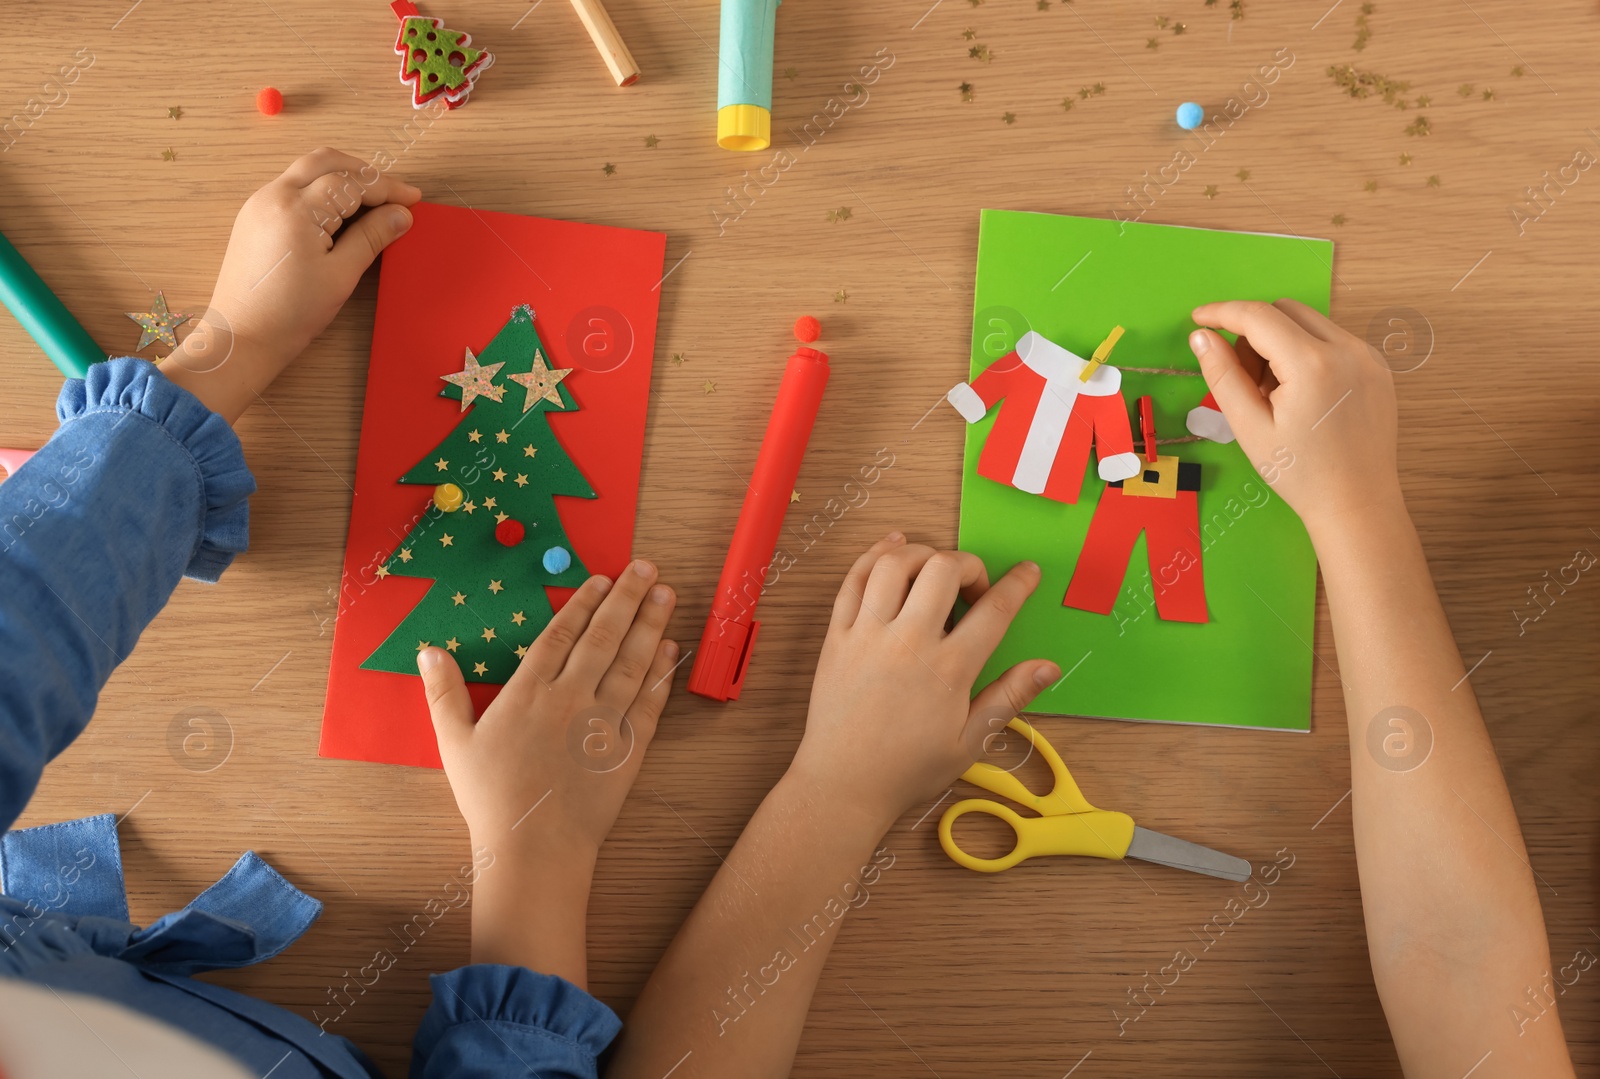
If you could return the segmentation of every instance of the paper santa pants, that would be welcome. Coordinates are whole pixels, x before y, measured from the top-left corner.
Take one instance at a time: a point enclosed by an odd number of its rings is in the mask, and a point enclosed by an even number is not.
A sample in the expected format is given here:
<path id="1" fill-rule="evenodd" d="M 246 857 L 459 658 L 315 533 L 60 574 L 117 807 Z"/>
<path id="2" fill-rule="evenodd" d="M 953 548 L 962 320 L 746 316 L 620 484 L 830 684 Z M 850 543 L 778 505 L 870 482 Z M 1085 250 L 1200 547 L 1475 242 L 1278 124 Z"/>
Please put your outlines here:
<path id="1" fill-rule="evenodd" d="M 1107 486 L 1100 497 L 1062 605 L 1109 615 L 1121 591 L 1131 551 L 1141 531 L 1145 534 L 1155 602 L 1159 616 L 1166 620 L 1202 623 L 1208 621 L 1201 557 L 1196 490 L 1178 490 L 1170 497 L 1128 495 L 1120 486 Z"/>

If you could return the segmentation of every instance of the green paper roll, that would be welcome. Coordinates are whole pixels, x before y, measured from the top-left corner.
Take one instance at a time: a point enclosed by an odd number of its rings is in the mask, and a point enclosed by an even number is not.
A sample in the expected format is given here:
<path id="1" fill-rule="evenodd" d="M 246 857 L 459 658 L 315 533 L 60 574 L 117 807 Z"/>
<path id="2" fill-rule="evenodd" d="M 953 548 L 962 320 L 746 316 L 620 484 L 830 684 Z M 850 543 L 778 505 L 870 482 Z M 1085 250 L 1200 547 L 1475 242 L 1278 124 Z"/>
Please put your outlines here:
<path id="1" fill-rule="evenodd" d="M 61 372 L 68 378 L 85 378 L 90 364 L 107 359 L 105 354 L 10 242 L 0 233 L 0 299 Z"/>
<path id="2" fill-rule="evenodd" d="M 763 149 L 770 144 L 770 114 L 772 93 L 775 17 L 779 0 L 723 0 L 721 7 L 718 92 L 719 144 L 728 149 L 745 150 Z"/>

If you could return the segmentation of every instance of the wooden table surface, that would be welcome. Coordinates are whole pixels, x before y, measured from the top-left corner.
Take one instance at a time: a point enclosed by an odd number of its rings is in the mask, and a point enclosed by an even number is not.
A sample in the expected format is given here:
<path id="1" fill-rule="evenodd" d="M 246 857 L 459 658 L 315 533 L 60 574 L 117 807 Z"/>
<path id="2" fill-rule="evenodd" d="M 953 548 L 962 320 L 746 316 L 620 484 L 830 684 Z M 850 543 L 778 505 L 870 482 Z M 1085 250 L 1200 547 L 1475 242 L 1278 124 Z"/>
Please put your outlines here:
<path id="1" fill-rule="evenodd" d="M 1551 584 L 1579 550 L 1600 550 L 1592 284 L 1600 174 L 1571 165 L 1580 150 L 1600 157 L 1595 4 L 1378 0 L 1358 49 L 1363 4 L 1229 3 L 983 0 L 874 4 L 788 2 L 778 20 L 773 151 L 739 156 L 713 146 L 718 5 L 707 0 L 610 0 L 610 12 L 645 73 L 634 88 L 614 88 L 569 4 L 510 0 L 425 5 L 497 54 L 469 106 L 409 138 L 387 3 L 97 1 L 69 6 L 26 0 L 10 19 L 27 37 L 0 71 L 0 114 L 21 113 L 0 143 L 0 225 L 107 349 L 131 349 L 137 328 L 123 316 L 163 290 L 175 308 L 203 309 L 239 203 L 301 152 L 329 143 L 368 159 L 383 151 L 435 201 L 665 231 L 667 260 L 636 543 L 682 596 L 672 632 L 697 638 L 798 313 L 821 316 L 834 372 L 789 523 L 807 520 L 884 446 L 896 462 L 764 598 L 762 641 L 741 701 L 719 706 L 678 691 L 598 868 L 591 911 L 592 989 L 624 1015 L 662 950 L 798 743 L 827 610 L 846 564 L 892 527 L 943 546 L 955 542 L 962 422 L 948 409 L 924 415 L 966 371 L 978 210 L 991 207 L 1107 216 L 1192 141 L 1172 121 L 1182 99 L 1241 115 L 1175 182 L 1150 186 L 1145 221 L 1334 237 L 1333 317 L 1354 333 L 1393 337 L 1400 395 L 1404 485 L 1520 813 L 1558 964 L 1600 948 L 1596 882 L 1600 583 Z M 916 810 L 884 839 L 896 859 L 844 932 L 821 981 L 793 1074 L 985 1076 L 1391 1076 L 1399 1070 L 1369 971 L 1352 843 L 1346 729 L 1325 605 L 1317 624 L 1313 731 L 1309 737 L 1046 719 L 1087 789 L 1156 827 L 1292 868 L 1207 951 L 1197 941 L 1239 888 L 1197 876 L 1098 863 L 1036 865 L 992 878 L 954 869 Z M 238 428 L 258 479 L 250 550 L 215 588 L 186 582 L 105 691 L 94 724 L 50 769 L 22 824 L 117 812 L 136 922 L 179 907 L 252 848 L 328 905 L 313 931 L 281 958 L 215 979 L 278 1002 L 359 1042 L 397 1077 L 429 994 L 425 976 L 466 961 L 468 914 L 453 910 L 403 953 L 396 932 L 444 890 L 466 856 L 466 836 L 442 773 L 317 758 L 377 274 Z M 60 378 L 11 319 L 0 318 L 0 446 L 37 446 L 50 435 Z M 1583 974 L 1560 1004 L 1579 1066 L 1600 1063 L 1599 974 Z M 1342 91 L 1328 69 L 1345 64 L 1399 83 L 1405 111 Z M 797 160 L 733 207 L 726 196 L 781 150 Z M 1197 960 L 1155 1000 L 1140 988 L 1185 948 Z M 363 992 L 354 975 L 383 948 L 400 960 Z M 282 116 L 258 116 L 253 95 L 269 83 L 285 92 Z M 212 716 L 216 742 L 181 742 L 193 715 Z M 1287 56 L 1293 63 L 1270 88 L 1251 80 Z M 849 88 L 874 61 L 883 69 L 872 86 Z"/>

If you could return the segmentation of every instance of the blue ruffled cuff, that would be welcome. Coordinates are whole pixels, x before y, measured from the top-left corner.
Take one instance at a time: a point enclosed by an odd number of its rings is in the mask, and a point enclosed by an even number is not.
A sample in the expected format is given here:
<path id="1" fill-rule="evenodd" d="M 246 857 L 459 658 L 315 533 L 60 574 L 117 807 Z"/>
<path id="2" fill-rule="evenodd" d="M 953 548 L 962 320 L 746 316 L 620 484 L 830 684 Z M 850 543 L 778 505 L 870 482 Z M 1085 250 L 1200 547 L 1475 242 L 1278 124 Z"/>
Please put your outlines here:
<path id="1" fill-rule="evenodd" d="M 410 1079 L 537 1076 L 546 1079 L 594 1079 L 598 1074 L 597 1059 L 621 1031 L 621 1021 L 609 1007 L 565 979 L 515 966 L 476 963 L 430 979 L 434 998 L 416 1034 Z"/>
<path id="2" fill-rule="evenodd" d="M 132 356 L 93 364 L 84 380 L 67 379 L 57 401 L 57 415 L 63 426 L 80 417 L 96 413 L 119 412 L 136 415 L 157 425 L 189 454 L 201 489 L 200 516 L 195 529 L 196 540 L 185 569 L 185 576 L 213 584 L 248 543 L 248 498 L 257 488 L 245 460 L 239 439 L 229 424 L 187 391 L 168 381 L 153 363 Z"/>

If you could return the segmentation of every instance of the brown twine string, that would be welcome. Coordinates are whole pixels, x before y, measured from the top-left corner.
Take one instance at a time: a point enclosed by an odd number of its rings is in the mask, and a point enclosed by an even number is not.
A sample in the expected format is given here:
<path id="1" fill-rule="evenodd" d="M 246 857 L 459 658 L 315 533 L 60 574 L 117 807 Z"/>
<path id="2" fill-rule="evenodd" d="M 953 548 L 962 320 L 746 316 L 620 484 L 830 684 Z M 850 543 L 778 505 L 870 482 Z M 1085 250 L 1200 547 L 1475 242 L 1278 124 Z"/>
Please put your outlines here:
<path id="1" fill-rule="evenodd" d="M 1173 369 L 1135 367 L 1117 364 L 1112 365 L 1123 371 L 1141 374 L 1160 375 L 1171 375 L 1193 377 L 1203 377 L 1202 372 L 1196 371 Z"/>

